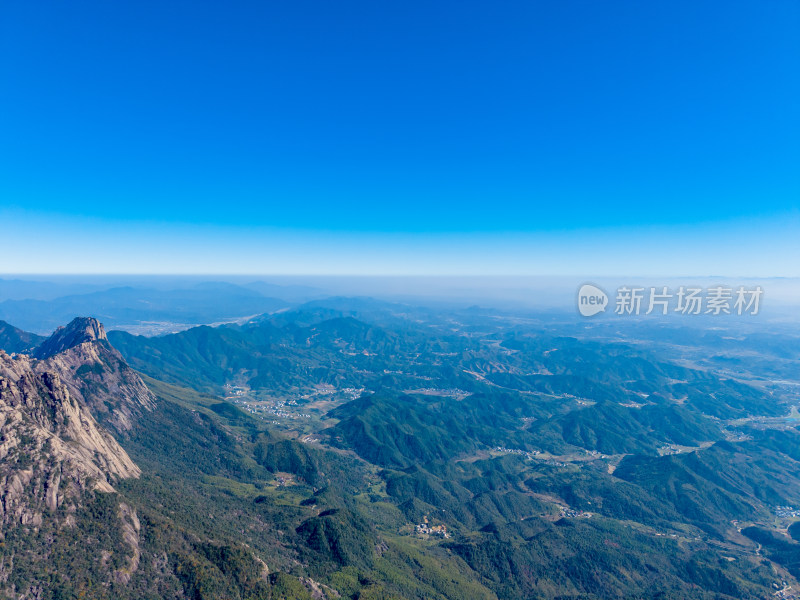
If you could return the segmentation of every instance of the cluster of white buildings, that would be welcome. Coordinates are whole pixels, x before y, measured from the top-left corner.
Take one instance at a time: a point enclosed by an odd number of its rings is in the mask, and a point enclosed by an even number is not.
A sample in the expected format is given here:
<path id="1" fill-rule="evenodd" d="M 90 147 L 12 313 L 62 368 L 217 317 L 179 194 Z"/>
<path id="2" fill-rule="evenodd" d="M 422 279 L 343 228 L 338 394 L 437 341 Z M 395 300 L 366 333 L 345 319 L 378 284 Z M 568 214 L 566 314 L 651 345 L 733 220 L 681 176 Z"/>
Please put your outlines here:
<path id="1" fill-rule="evenodd" d="M 519 449 L 512 449 L 499 446 L 495 448 L 495 451 L 507 454 L 515 454 L 524 456 L 527 458 L 532 458 L 541 454 L 541 451 L 537 450 L 528 451 Z"/>
<path id="2" fill-rule="evenodd" d="M 445 525 L 431 525 L 426 521 L 415 526 L 415 532 L 419 535 L 426 535 L 434 537 L 438 537 L 444 539 L 450 538 L 451 536 Z"/>
<path id="3" fill-rule="evenodd" d="M 775 515 L 780 518 L 795 518 L 800 517 L 800 509 L 796 509 L 791 506 L 776 506 L 774 509 Z"/>
<path id="4" fill-rule="evenodd" d="M 570 508 L 560 507 L 561 515 L 562 518 L 592 518 L 592 513 L 588 512 L 575 510 Z"/>

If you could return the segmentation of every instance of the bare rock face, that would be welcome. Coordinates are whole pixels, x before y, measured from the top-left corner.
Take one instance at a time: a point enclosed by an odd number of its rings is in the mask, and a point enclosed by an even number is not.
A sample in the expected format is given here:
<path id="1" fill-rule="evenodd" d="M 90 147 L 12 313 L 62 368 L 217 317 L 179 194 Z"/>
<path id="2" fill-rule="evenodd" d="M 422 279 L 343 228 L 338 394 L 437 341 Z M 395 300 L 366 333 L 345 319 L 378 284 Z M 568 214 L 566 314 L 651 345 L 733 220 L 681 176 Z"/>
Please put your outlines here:
<path id="1" fill-rule="evenodd" d="M 139 376 L 130 368 L 116 349 L 108 341 L 103 327 L 95 318 L 76 318 L 69 325 L 58 329 L 34 351 L 33 356 L 41 360 L 32 367 L 38 372 L 52 372 L 57 374 L 69 390 L 71 395 L 87 407 L 99 422 L 121 434 L 132 428 L 138 416 L 155 408 L 156 400 Z"/>
<path id="2" fill-rule="evenodd" d="M 82 492 L 89 489 L 111 492 L 115 481 L 140 475 L 139 469 L 111 435 L 99 425 L 86 405 L 70 391 L 57 369 L 47 369 L 48 361 L 34 361 L 23 354 L 12 358 L 0 350 L 0 523 L 20 523 L 35 526 L 40 523 L 44 513 L 77 502 Z"/>
<path id="3" fill-rule="evenodd" d="M 23 354 L 10 356 L 0 349 L 0 541 L 15 540 L 12 531 L 58 531 L 63 527 L 75 527 L 80 517 L 79 507 L 86 503 L 89 491 L 114 492 L 116 483 L 123 479 L 140 477 L 141 471 L 111 433 L 122 435 L 135 426 L 138 416 L 156 407 L 156 399 L 139 377 L 108 342 L 101 324 L 94 319 L 80 318 L 57 330 L 28 356 Z M 106 584 L 127 585 L 139 568 L 141 557 L 139 519 L 134 508 L 115 496 L 107 506 L 117 506 L 117 523 L 123 543 L 116 547 L 104 547 L 97 558 L 102 562 L 114 554 L 127 556 L 126 562 L 109 565 Z M 39 582 L 26 589 L 12 590 L 22 598 L 44 597 Z M 0 596 L 4 597 L 3 576 L 0 571 Z M 46 557 L 50 541 L 40 548 Z"/>
<path id="4" fill-rule="evenodd" d="M 54 333 L 37 347 L 32 354 L 35 359 L 46 359 L 58 353 L 86 342 L 107 339 L 103 326 L 96 319 L 89 317 L 77 317 L 66 326 L 57 328 Z"/>
<path id="5" fill-rule="evenodd" d="M 119 506 L 119 515 L 122 526 L 122 534 L 124 542 L 130 547 L 131 553 L 127 565 L 114 573 L 115 582 L 125 585 L 129 583 L 132 574 L 137 571 L 141 559 L 140 538 L 140 523 L 136 511 L 132 507 L 122 501 Z"/>
<path id="6" fill-rule="evenodd" d="M 31 357 L 23 355 L 10 356 L 0 350 L 0 523 L 38 526 L 44 515 L 58 509 L 77 505 L 83 492 L 91 489 L 110 493 L 116 480 L 140 476 L 140 471 L 104 425 L 119 433 L 131 430 L 139 414 L 155 408 L 155 398 L 142 381 L 108 342 L 102 325 L 94 318 L 77 318 L 68 325 L 57 330 L 34 350 Z"/>

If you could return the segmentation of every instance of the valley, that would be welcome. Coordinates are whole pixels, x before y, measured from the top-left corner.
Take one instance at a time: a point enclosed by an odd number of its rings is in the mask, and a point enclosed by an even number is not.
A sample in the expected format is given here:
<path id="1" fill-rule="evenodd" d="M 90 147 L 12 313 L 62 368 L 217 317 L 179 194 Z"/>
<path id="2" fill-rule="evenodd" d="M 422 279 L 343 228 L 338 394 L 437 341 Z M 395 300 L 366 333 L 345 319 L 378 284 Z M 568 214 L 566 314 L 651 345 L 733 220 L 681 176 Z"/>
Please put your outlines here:
<path id="1" fill-rule="evenodd" d="M 79 320 L 40 343 L 34 354 L 48 357 L 75 396 L 115 438 L 136 466 L 137 476 L 116 481 L 112 490 L 78 493 L 73 517 L 44 516 L 34 524 L 9 522 L 4 563 L 9 597 L 46 576 L 41 567 L 18 571 L 32 549 L 51 557 L 60 597 L 92 589 L 89 579 L 106 582 L 109 597 L 219 598 L 285 598 L 499 598 L 690 598 L 709 599 L 792 597 L 799 576 L 800 462 L 795 398 L 786 383 L 751 385 L 749 374 L 735 380 L 711 368 L 689 368 L 658 347 L 608 340 L 592 331 L 578 337 L 568 323 L 547 325 L 472 311 L 445 314 L 360 300 L 353 310 L 312 305 L 235 324 L 197 327 L 156 338 L 102 330 L 96 322 Z M 109 558 L 120 551 L 114 536 L 136 530 L 133 555 L 122 551 L 125 578 L 118 567 L 80 568 L 76 574 L 61 557 L 73 557 L 76 550 L 34 541 L 59 522 L 102 529 Z M 139 530 L 124 525 L 127 514 L 135 514 Z M 142 374 L 137 384 L 128 366 Z"/>

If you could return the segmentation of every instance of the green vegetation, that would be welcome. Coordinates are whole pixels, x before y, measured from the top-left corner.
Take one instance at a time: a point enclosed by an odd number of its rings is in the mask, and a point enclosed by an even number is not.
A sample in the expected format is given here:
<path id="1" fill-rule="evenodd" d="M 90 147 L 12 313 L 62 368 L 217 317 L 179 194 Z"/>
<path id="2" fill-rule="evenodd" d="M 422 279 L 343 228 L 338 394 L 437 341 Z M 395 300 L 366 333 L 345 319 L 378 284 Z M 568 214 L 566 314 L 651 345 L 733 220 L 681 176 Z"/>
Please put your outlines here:
<path id="1" fill-rule="evenodd" d="M 0 319 L 0 349 L 8 353 L 19 353 L 28 351 L 40 344 L 45 338 L 41 336 L 21 330 Z"/>
<path id="2" fill-rule="evenodd" d="M 51 598 L 127 598 L 429 600 L 761 599 L 773 594 L 778 583 L 800 576 L 799 527 L 776 515 L 776 506 L 800 506 L 800 435 L 775 390 L 750 385 L 707 371 L 689 369 L 628 344 L 571 337 L 481 315 L 479 310 L 460 312 L 458 322 L 425 312 L 409 317 L 367 305 L 359 313 L 310 305 L 305 309 L 262 318 L 243 326 L 202 327 L 155 339 L 114 332 L 108 338 L 139 371 L 158 399 L 157 409 L 139 414 L 132 429 L 114 434 L 143 472 L 140 478 L 115 482 L 116 494 L 89 494 L 75 514 L 48 515 L 40 528 L 15 526 L 3 532 L 0 572 L 14 559 L 8 584 L 19 592 L 46 580 Z M 99 363 L 78 366 L 75 376 L 91 383 L 107 366 Z M 132 536 L 134 510 L 140 526 Z"/>

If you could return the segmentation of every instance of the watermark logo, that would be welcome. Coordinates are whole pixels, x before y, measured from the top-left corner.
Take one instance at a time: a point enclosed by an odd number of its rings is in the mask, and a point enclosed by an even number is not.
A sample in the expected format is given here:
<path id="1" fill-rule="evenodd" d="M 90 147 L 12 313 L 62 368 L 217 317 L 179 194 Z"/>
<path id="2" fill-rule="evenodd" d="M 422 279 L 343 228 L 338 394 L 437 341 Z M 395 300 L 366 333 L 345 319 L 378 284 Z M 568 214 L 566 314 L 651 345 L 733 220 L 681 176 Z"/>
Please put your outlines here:
<path id="1" fill-rule="evenodd" d="M 687 315 L 755 315 L 759 314 L 763 289 L 759 286 L 749 288 L 744 286 L 728 287 L 722 285 L 706 288 L 682 286 L 674 290 L 667 287 L 648 287 L 622 286 L 617 289 L 614 304 L 614 313 L 621 316 L 632 315 L 649 315 L 653 314 L 666 315 L 672 313 Z M 605 311 L 609 304 L 609 297 L 603 290 L 592 284 L 584 284 L 578 290 L 578 308 L 581 315 L 590 317 Z"/>
<path id="2" fill-rule="evenodd" d="M 581 315 L 586 317 L 590 317 L 605 311 L 609 303 L 608 295 L 601 289 L 594 285 L 588 283 L 581 286 L 578 292 L 578 309 Z"/>

